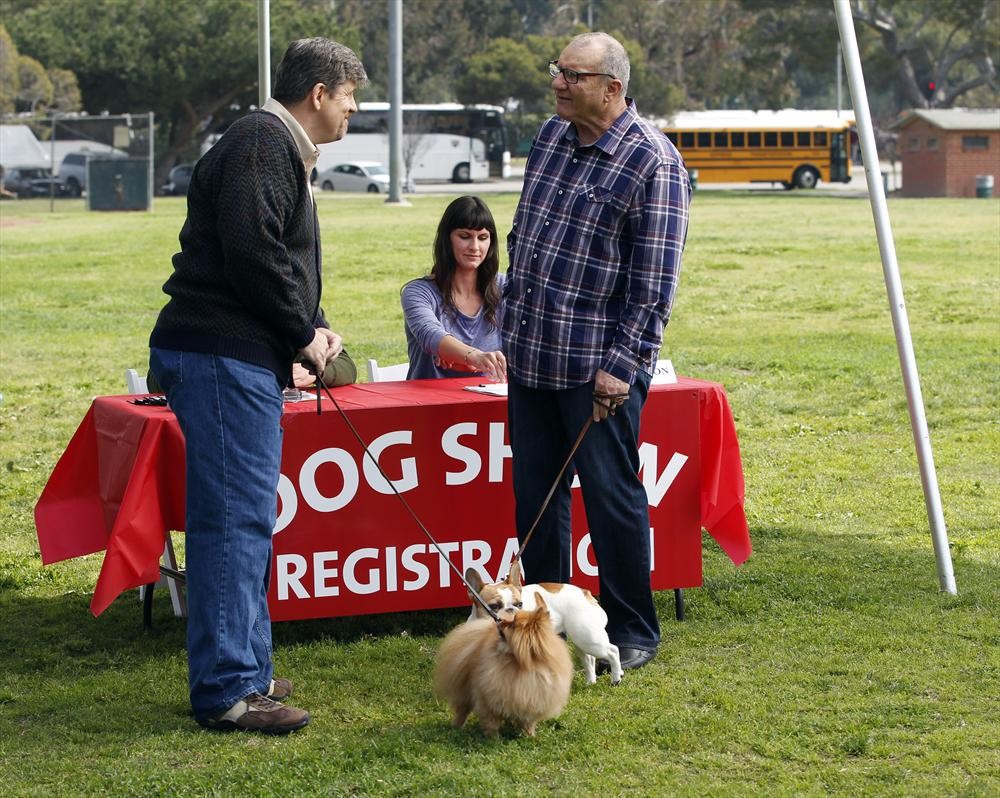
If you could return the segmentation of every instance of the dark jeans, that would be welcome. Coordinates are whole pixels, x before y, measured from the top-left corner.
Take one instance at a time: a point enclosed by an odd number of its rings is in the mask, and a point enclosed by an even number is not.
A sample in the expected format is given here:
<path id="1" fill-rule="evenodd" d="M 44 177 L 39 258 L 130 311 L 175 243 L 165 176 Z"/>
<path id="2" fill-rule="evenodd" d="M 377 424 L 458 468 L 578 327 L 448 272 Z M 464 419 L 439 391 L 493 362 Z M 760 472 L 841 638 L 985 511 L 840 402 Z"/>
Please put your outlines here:
<path id="1" fill-rule="evenodd" d="M 267 693 L 273 672 L 270 616 L 267 601 L 281 453 L 282 386 L 270 370 L 241 361 L 213 355 L 152 348 L 149 366 L 167 394 L 186 441 L 186 510 L 185 555 L 189 615 L 187 629 L 190 697 L 195 716 L 202 718 L 220 713 L 253 692 Z"/>
<path id="2" fill-rule="evenodd" d="M 649 520 L 647 494 L 639 479 L 638 434 L 641 411 L 647 397 L 650 375 L 638 372 L 627 402 L 603 422 L 592 424 L 572 461 L 579 476 L 593 548 L 599 569 L 600 601 L 608 616 L 608 631 L 611 641 L 620 646 L 654 650 L 659 643 L 659 629 L 650 584 Z M 529 388 L 512 381 L 509 386 L 508 407 L 518 537 L 522 542 L 592 407 L 593 382 L 571 389 L 551 390 Z M 571 486 L 573 468 L 568 469 L 523 554 L 524 577 L 530 582 L 570 582 L 571 573 Z"/>

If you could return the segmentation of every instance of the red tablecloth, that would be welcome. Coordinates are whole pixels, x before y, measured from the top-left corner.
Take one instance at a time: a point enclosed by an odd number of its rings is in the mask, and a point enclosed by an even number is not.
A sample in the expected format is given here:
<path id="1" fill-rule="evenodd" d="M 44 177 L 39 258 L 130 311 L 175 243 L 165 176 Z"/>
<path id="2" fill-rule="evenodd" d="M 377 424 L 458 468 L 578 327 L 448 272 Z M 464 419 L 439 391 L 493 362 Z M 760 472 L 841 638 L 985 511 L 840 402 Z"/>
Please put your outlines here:
<path id="1" fill-rule="evenodd" d="M 270 603 L 275 620 L 455 606 L 467 603 L 465 592 L 370 463 L 327 398 L 318 416 L 315 401 L 286 405 L 278 522 L 276 526 Z M 516 544 L 506 428 L 506 400 L 461 390 L 476 380 L 441 380 L 357 385 L 334 389 L 334 395 L 410 505 L 459 567 L 478 566 L 492 576 L 504 569 Z M 98 615 L 123 591 L 155 580 L 166 533 L 184 528 L 184 442 L 174 415 L 167 408 L 138 406 L 121 396 L 96 398 L 52 474 L 36 506 L 35 517 L 42 560 L 46 564 L 107 549 L 90 609 Z M 738 566 L 752 553 L 743 507 L 744 483 L 735 428 L 724 390 L 717 384 L 682 378 L 674 385 L 652 387 L 640 429 L 641 478 L 649 495 L 653 560 L 651 580 L 656 590 L 701 585 L 701 527 L 705 528 Z M 597 581 L 579 490 L 574 491 L 574 582 L 596 591 Z"/>

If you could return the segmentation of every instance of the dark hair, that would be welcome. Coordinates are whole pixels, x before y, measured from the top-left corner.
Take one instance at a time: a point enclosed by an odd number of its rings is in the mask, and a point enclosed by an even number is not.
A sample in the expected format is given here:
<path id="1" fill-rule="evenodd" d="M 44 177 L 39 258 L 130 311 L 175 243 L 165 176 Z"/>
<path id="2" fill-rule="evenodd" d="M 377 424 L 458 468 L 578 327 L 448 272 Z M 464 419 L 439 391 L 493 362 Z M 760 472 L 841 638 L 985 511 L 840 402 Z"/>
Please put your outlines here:
<path id="1" fill-rule="evenodd" d="M 445 308 L 454 315 L 457 311 L 452 295 L 453 281 L 456 267 L 450 235 L 455 229 L 488 230 L 490 234 L 490 244 L 487 254 L 477 270 L 477 288 L 483 297 L 486 319 L 491 326 L 497 327 L 496 315 L 500 300 L 500 294 L 496 279 L 499 268 L 499 247 L 493 215 L 484 201 L 477 196 L 462 196 L 451 202 L 445 210 L 438 227 L 433 248 L 434 260 L 432 269 L 428 279 L 433 280 L 441 293 Z"/>
<path id="2" fill-rule="evenodd" d="M 326 87 L 327 94 L 331 94 L 341 85 L 348 81 L 353 81 L 359 89 L 367 84 L 367 75 L 361 61 L 351 49 L 335 41 L 320 37 L 295 40 L 289 45 L 276 71 L 272 94 L 274 99 L 282 103 L 293 103 L 303 100 L 317 83 L 323 83 Z"/>

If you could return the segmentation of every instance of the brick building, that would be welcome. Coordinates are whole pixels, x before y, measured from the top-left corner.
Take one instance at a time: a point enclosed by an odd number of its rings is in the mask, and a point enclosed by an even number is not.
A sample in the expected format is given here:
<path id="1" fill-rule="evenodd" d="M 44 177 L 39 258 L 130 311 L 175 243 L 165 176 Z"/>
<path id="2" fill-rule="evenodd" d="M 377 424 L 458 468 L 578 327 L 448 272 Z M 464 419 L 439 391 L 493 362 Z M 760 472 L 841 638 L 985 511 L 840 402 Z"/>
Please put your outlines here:
<path id="1" fill-rule="evenodd" d="M 992 175 L 996 187 L 1000 189 L 1000 109 L 917 109 L 906 112 L 890 126 L 898 132 L 897 150 L 902 164 L 902 197 L 976 197 L 976 176 Z"/>

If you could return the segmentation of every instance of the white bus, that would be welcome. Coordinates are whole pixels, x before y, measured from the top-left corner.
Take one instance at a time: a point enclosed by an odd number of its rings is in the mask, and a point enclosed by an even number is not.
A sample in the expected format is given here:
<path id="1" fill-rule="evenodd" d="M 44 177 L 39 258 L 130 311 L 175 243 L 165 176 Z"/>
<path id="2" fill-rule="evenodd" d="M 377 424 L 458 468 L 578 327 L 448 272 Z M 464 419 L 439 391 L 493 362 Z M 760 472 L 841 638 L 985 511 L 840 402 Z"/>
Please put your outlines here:
<path id="1" fill-rule="evenodd" d="M 452 103 L 436 104 L 403 104 L 403 177 L 418 181 L 441 181 L 468 182 L 509 174 L 510 159 L 502 107 L 482 105 L 466 106 Z M 340 141 L 322 145 L 316 169 L 321 172 L 347 161 L 377 161 L 389 167 L 389 102 L 363 102 L 351 118 L 347 136 Z"/>

